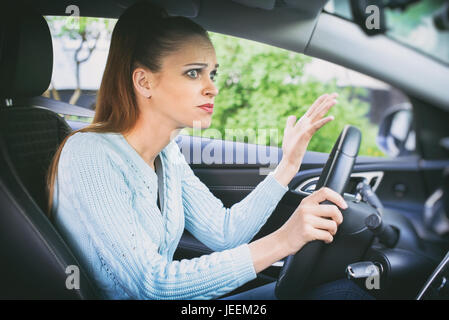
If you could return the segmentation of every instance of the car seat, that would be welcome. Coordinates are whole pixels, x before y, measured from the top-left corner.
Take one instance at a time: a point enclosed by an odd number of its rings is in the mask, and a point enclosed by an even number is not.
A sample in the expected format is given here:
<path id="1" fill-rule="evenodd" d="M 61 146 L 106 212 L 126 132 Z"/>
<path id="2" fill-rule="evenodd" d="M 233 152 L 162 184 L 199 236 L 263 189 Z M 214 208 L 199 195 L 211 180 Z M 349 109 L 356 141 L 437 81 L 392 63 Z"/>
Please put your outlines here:
<path id="1" fill-rule="evenodd" d="M 49 28 L 43 16 L 30 7 L 30 3 L 23 5 L 17 4 L 2 8 L 0 24 L 0 114 L 0 299 L 99 299 L 98 292 L 71 251 L 45 214 L 46 210 L 45 176 L 51 160 L 58 146 L 71 130 L 63 118 L 43 105 L 39 106 L 26 102 L 28 98 L 41 95 L 48 87 L 51 79 L 53 62 L 52 40 Z M 79 287 L 70 284 L 72 280 L 79 281 Z"/>

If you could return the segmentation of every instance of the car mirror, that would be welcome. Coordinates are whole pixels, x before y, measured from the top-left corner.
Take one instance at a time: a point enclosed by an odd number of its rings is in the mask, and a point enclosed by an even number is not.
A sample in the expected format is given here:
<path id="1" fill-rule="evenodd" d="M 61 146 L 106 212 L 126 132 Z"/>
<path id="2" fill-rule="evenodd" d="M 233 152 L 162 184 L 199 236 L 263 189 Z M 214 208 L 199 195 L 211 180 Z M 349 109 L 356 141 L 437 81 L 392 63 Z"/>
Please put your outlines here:
<path id="1" fill-rule="evenodd" d="M 410 104 L 404 103 L 387 109 L 380 124 L 377 139 L 377 145 L 383 152 L 392 157 L 402 156 L 412 154 L 415 150 L 415 131 L 413 127 L 413 113 Z"/>
<path id="2" fill-rule="evenodd" d="M 420 0 L 350 0 L 350 4 L 353 20 L 367 35 L 371 36 L 384 33 L 388 30 L 386 19 L 385 9 L 398 9 L 404 11 L 409 6 Z M 443 26 L 446 21 L 438 17 L 438 21 L 445 21 L 438 24 Z M 442 12 L 441 16 L 444 16 L 445 11 Z"/>
<path id="3" fill-rule="evenodd" d="M 372 1 L 364 0 L 350 0 L 351 10 L 354 21 L 367 35 L 371 35 L 382 34 L 386 32 L 386 27 L 384 9 L 383 5 L 382 0 L 376 0 Z M 371 26 L 370 20 L 378 21 Z"/>

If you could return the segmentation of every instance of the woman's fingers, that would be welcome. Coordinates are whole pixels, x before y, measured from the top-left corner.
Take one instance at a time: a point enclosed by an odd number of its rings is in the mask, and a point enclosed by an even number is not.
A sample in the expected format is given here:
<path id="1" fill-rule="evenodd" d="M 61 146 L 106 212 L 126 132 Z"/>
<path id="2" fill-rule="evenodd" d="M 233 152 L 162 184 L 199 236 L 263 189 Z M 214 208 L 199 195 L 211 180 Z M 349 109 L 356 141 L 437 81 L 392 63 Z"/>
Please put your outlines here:
<path id="1" fill-rule="evenodd" d="M 307 111 L 305 114 L 305 116 L 310 117 L 312 117 L 312 115 L 315 111 L 329 96 L 329 94 L 324 94 L 318 98 Z"/>
<path id="2" fill-rule="evenodd" d="M 347 205 L 345 201 L 342 196 L 338 193 L 331 189 L 326 187 L 323 187 L 318 190 L 314 192 L 306 198 L 303 200 L 308 199 L 307 201 L 312 201 L 315 203 L 320 203 L 326 200 L 328 200 L 334 203 L 340 207 L 340 208 L 345 209 L 347 208 Z"/>
<path id="3" fill-rule="evenodd" d="M 333 220 L 322 218 L 316 216 L 312 216 L 311 218 L 310 216 L 310 222 L 311 224 L 314 228 L 323 230 L 328 231 L 331 235 L 335 235 L 338 229 L 338 224 Z"/>
<path id="4" fill-rule="evenodd" d="M 339 225 L 343 222 L 343 216 L 339 209 L 334 205 L 326 205 L 322 204 L 317 207 L 315 215 L 321 218 L 329 218 Z"/>
<path id="5" fill-rule="evenodd" d="M 334 119 L 329 117 L 322 119 L 323 116 L 328 112 L 331 107 L 338 102 L 334 99 L 339 95 L 336 93 L 331 94 L 326 94 L 319 97 L 314 103 L 307 111 L 303 117 L 297 122 L 295 116 L 288 116 L 286 130 L 292 128 L 293 128 L 300 133 L 312 131 L 312 135 L 315 132 L 325 124 Z M 301 121 L 302 118 L 305 121 Z"/>
<path id="6" fill-rule="evenodd" d="M 338 95 L 337 93 L 334 93 L 330 94 L 325 94 L 319 97 L 309 109 L 306 113 L 305 115 L 310 118 L 313 119 L 317 118 L 317 117 L 321 112 L 323 109 L 323 107 L 327 106 L 328 103 L 333 101 Z"/>
<path id="7" fill-rule="evenodd" d="M 330 243 L 333 241 L 333 236 L 327 231 L 321 230 L 319 229 L 315 229 L 314 228 L 312 237 L 316 240 L 321 240 L 329 244 Z"/>
<path id="8" fill-rule="evenodd" d="M 327 117 L 322 119 L 313 124 L 311 132 L 314 133 L 327 123 L 335 119 L 334 118 L 333 116 L 329 116 Z"/>
<path id="9" fill-rule="evenodd" d="M 287 130 L 291 128 L 295 125 L 296 121 L 296 116 L 292 115 L 288 117 L 286 123 L 286 127 L 285 129 Z"/>
<path id="10" fill-rule="evenodd" d="M 330 109 L 333 106 L 337 103 L 337 101 L 333 95 L 332 97 L 323 102 L 320 106 L 315 113 L 315 117 L 311 119 L 314 121 L 314 120 L 322 118 Z"/>

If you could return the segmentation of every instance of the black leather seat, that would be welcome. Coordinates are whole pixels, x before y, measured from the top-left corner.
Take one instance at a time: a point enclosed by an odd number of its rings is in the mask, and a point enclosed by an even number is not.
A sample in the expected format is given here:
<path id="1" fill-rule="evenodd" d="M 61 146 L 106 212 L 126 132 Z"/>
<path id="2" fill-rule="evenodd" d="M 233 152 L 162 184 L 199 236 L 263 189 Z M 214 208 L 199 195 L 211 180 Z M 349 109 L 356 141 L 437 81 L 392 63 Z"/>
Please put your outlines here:
<path id="1" fill-rule="evenodd" d="M 52 42 L 48 25 L 43 17 L 31 9 L 29 3 L 25 6 L 18 5 L 14 8 L 3 8 L 0 21 L 0 98 L 3 103 L 0 110 L 0 299 L 95 299 L 99 297 L 94 286 L 67 245 L 44 213 L 47 208 L 45 189 L 45 176 L 52 157 L 59 144 L 71 130 L 62 117 L 42 106 L 28 105 L 24 99 L 42 94 L 48 87 L 51 79 L 53 62 Z M 79 269 L 79 289 L 69 289 L 65 282 L 73 284 L 78 274 L 68 267 L 74 265 Z"/>

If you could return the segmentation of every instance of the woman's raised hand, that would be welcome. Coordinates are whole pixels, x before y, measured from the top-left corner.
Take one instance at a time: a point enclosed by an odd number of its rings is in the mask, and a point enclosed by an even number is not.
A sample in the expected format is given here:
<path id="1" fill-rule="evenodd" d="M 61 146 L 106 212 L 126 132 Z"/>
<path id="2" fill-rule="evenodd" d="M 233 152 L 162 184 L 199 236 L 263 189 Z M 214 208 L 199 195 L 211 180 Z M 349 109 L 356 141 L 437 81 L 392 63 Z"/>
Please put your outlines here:
<path id="1" fill-rule="evenodd" d="M 336 102 L 337 92 L 330 94 L 325 94 L 318 98 L 302 117 L 296 122 L 296 116 L 288 116 L 284 132 L 282 147 L 283 156 L 274 173 L 276 180 L 283 185 L 287 186 L 291 180 L 299 170 L 301 164 L 309 143 L 314 133 L 328 122 L 333 120 L 333 116 L 323 117 Z"/>
<path id="2" fill-rule="evenodd" d="M 282 148 L 284 161 L 294 167 L 297 167 L 298 170 L 310 141 L 315 132 L 327 123 L 333 120 L 333 116 L 324 117 L 332 106 L 336 104 L 337 93 L 330 94 L 324 94 L 318 98 L 301 118 L 297 121 L 296 116 L 289 116 L 285 127 Z"/>

